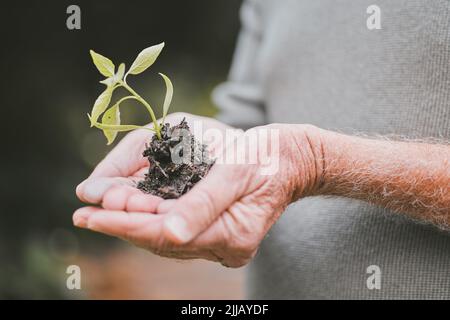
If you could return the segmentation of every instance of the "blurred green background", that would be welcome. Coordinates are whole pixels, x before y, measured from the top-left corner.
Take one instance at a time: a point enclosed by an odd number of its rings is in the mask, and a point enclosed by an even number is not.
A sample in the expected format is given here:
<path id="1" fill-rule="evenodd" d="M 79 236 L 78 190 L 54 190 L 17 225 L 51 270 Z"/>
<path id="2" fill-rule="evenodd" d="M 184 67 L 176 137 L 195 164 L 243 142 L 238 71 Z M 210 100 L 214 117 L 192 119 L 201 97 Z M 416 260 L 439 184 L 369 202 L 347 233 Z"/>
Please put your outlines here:
<path id="1" fill-rule="evenodd" d="M 146 72 L 129 80 L 134 86 L 159 111 L 163 101 L 164 85 L 157 72 L 163 72 L 171 77 L 175 89 L 172 111 L 182 111 L 214 116 L 215 110 L 210 100 L 211 90 L 226 77 L 239 27 L 239 14 L 240 0 L 193 0 L 189 1 L 157 0 L 105 1 L 107 0 L 75 1 L 2 1 L 0 25 L 2 43 L 1 56 L 1 105 L 3 124 L 1 179 L 0 264 L 0 298 L 241 298 L 242 271 L 233 271 L 203 262 L 175 262 L 153 256 L 114 239 L 73 228 L 71 214 L 82 204 L 75 198 L 74 187 L 83 180 L 113 146 L 107 146 L 101 131 L 89 128 L 87 116 L 95 99 L 104 87 L 98 83 L 102 78 L 91 62 L 89 52 L 90 48 L 111 58 L 117 64 L 123 61 L 129 66 L 138 52 L 148 46 L 164 41 L 166 45 L 157 62 Z M 82 290 L 69 291 L 65 286 L 67 265 L 79 264 L 82 271 Z M 75 4 L 81 8 L 81 30 L 68 30 L 66 26 L 67 6 Z M 146 114 L 142 107 L 121 108 L 125 123 L 141 123 Z"/>

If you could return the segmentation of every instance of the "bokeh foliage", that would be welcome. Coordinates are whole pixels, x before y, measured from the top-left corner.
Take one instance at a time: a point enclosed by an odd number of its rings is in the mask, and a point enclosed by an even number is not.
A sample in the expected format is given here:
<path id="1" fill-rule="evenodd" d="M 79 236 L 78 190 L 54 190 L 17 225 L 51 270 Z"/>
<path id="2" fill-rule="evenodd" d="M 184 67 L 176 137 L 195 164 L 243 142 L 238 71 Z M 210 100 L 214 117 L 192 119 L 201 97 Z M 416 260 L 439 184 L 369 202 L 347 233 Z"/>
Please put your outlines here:
<path id="1" fill-rule="evenodd" d="M 35 1 L 24 2 L 12 1 L 3 2 L 0 23 L 2 46 L 0 51 L 3 128 L 1 169 L 0 272 L 0 298 L 54 298 L 67 296 L 64 286 L 64 267 L 76 254 L 101 252 L 111 247 L 114 241 L 106 237 L 75 229 L 71 222 L 71 214 L 80 204 L 74 194 L 75 186 L 90 173 L 93 167 L 112 146 L 106 147 L 101 131 L 90 129 L 86 115 L 103 86 L 96 84 L 101 78 L 90 61 L 89 48 L 131 64 L 136 52 L 150 45 L 164 41 L 166 45 L 163 53 L 152 68 L 156 71 L 163 71 L 171 77 L 175 88 L 172 112 L 179 110 L 212 116 L 215 111 L 209 99 L 210 93 L 214 86 L 225 79 L 232 54 L 239 26 L 238 11 L 241 0 L 198 0 L 186 1 L 164 0 L 138 0 L 128 1 L 84 0 L 75 2 L 81 8 L 82 29 L 70 31 L 66 27 L 66 9 L 73 1 Z M 155 105 L 162 106 L 164 87 L 155 71 L 140 79 L 135 88 Z M 125 106 L 122 113 L 126 123 L 141 123 L 146 111 L 127 113 Z"/>

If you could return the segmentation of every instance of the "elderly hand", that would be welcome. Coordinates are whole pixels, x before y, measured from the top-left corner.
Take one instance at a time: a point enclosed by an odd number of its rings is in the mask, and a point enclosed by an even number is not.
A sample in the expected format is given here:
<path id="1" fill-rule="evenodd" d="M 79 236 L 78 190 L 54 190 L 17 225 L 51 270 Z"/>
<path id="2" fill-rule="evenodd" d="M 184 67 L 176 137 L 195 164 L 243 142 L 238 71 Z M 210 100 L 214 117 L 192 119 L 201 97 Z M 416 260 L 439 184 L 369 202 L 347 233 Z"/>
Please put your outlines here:
<path id="1" fill-rule="evenodd" d="M 98 166 L 89 178 L 77 187 L 77 195 L 84 202 L 101 204 L 101 208 L 90 206 L 77 210 L 72 218 L 76 226 L 118 237 L 163 256 L 184 259 L 201 258 L 219 262 L 226 266 L 237 267 L 244 265 L 251 260 L 264 236 L 288 204 L 302 196 L 313 194 L 318 187 L 322 168 L 317 154 L 320 150 L 320 130 L 312 126 L 275 124 L 256 128 L 236 136 L 232 143 L 227 143 L 225 147 L 217 147 L 213 150 L 215 155 L 221 154 L 223 159 L 212 167 L 208 175 L 186 194 L 176 200 L 166 200 L 145 194 L 128 184 L 146 171 L 146 159 L 141 156 L 145 143 L 149 138 L 148 133 L 143 130 L 130 133 L 119 144 Z M 223 132 L 228 127 L 212 119 L 188 116 L 187 121 L 204 121 L 204 129 L 217 128 Z M 224 158 L 237 146 L 244 146 L 240 153 L 244 161 L 229 163 Z M 272 131 L 277 133 L 275 140 L 265 139 L 252 140 L 252 136 L 271 137 Z M 176 114 L 169 119 L 171 123 L 177 122 L 183 115 Z M 271 170 L 267 171 L 267 163 L 276 164 Z M 257 156 L 251 161 L 252 154 Z"/>

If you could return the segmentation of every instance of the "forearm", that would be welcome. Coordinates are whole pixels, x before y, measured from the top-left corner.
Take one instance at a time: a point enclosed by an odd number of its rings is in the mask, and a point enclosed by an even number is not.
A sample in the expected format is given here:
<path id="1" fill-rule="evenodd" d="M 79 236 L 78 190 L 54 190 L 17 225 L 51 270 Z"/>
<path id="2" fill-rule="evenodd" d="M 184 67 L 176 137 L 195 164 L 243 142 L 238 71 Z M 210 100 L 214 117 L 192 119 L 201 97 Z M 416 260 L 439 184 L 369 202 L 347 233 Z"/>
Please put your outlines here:
<path id="1" fill-rule="evenodd" d="M 316 138 L 320 147 L 320 157 L 316 161 L 321 169 L 321 173 L 316 194 L 341 196 L 359 199 L 388 208 L 394 211 L 403 212 L 415 218 L 428 221 L 445 227 L 450 225 L 450 145 L 440 144 L 378 140 L 345 135 L 319 129 Z"/>

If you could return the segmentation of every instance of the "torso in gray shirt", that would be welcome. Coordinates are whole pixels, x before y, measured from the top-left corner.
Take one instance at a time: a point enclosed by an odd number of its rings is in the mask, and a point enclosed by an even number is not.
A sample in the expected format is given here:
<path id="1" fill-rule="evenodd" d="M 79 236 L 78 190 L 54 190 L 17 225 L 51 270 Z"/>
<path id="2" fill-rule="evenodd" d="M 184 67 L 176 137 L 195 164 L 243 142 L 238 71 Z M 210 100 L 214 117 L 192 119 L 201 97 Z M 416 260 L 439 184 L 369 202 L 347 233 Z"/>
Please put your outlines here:
<path id="1" fill-rule="evenodd" d="M 246 1 L 241 11 L 243 27 L 229 80 L 215 91 L 215 99 L 222 111 L 219 117 L 232 124 L 246 127 L 267 122 L 309 123 L 323 128 L 347 133 L 362 132 L 369 134 L 393 134 L 412 137 L 450 139 L 450 0 L 380 0 L 376 1 L 336 0 L 287 0 L 267 1 Z M 270 231 L 262 244 L 258 254 L 248 269 L 248 298 L 450 298 L 450 235 L 432 226 L 419 224 L 401 216 L 363 202 L 342 198 L 310 197 L 292 204 Z M 374 3 L 381 8 L 381 30 L 368 30 L 366 8 Z M 366 269 L 373 264 L 381 269 L 381 289 L 368 290 Z"/>

